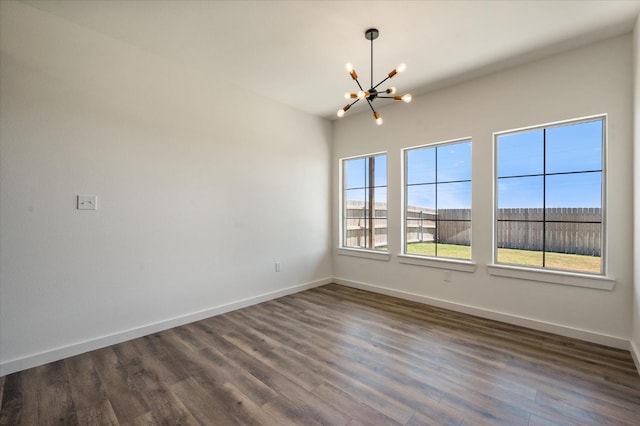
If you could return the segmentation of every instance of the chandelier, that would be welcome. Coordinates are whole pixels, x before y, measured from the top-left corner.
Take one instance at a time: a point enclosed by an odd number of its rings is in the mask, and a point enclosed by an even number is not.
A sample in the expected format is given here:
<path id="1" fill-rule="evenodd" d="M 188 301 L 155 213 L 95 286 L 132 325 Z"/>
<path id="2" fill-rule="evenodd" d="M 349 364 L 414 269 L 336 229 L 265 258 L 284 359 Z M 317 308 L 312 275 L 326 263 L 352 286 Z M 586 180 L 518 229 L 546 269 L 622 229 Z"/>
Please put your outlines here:
<path id="1" fill-rule="evenodd" d="M 378 90 L 378 87 L 388 80 L 392 78 L 397 74 L 403 72 L 406 68 L 406 64 L 401 64 L 396 68 L 389 72 L 386 77 L 374 86 L 373 83 L 373 41 L 378 38 L 379 34 L 378 30 L 374 28 L 370 28 L 365 31 L 365 38 L 371 42 L 371 82 L 369 90 L 364 90 L 358 79 L 358 75 L 350 63 L 346 64 L 347 71 L 358 86 L 359 92 L 349 92 L 345 93 L 345 98 L 350 100 L 355 99 L 350 103 L 346 105 L 341 109 L 337 111 L 337 116 L 340 118 L 356 103 L 365 98 L 372 112 L 378 126 L 382 124 L 382 119 L 380 115 L 374 108 L 373 101 L 378 98 L 387 98 L 406 102 L 410 102 L 412 98 L 411 94 L 396 95 L 396 88 L 392 87 L 382 90 Z"/>

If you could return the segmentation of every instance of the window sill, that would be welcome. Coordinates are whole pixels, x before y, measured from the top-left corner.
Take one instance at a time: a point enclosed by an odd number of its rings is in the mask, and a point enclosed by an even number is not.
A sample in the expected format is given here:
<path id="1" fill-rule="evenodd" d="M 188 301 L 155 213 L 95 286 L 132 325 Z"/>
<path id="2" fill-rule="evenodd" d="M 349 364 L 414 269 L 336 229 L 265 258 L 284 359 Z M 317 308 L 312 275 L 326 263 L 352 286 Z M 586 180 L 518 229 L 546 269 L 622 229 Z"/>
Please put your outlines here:
<path id="1" fill-rule="evenodd" d="M 364 258 L 383 261 L 390 261 L 390 254 L 387 252 L 383 252 L 371 250 L 350 248 L 337 248 L 337 254 L 342 255 Z"/>
<path id="2" fill-rule="evenodd" d="M 604 290 L 613 290 L 615 284 L 615 280 L 608 277 L 568 272 L 533 269 L 515 266 L 499 265 L 494 264 L 486 266 L 490 275 L 514 278 L 565 285 Z"/>
<path id="3" fill-rule="evenodd" d="M 402 254 L 398 255 L 399 263 L 450 270 L 472 273 L 476 271 L 476 264 L 470 261 L 442 258 L 431 258 Z"/>

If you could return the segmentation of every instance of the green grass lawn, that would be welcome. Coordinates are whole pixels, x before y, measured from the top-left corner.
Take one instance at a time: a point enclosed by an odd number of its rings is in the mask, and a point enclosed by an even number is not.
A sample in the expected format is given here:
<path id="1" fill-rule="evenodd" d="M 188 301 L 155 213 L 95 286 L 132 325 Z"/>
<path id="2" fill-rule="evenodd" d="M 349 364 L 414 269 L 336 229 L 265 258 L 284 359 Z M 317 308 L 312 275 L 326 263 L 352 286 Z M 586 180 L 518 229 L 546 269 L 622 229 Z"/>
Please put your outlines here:
<path id="1" fill-rule="evenodd" d="M 601 273 L 601 258 L 598 256 L 591 256 L 570 254 L 547 252 L 545 255 L 545 268 L 594 273 Z M 498 249 L 498 262 L 538 267 L 542 267 L 542 252 L 512 249 Z"/>
<path id="2" fill-rule="evenodd" d="M 600 273 L 601 267 L 601 258 L 597 256 L 590 256 L 547 252 L 545 256 L 545 268 L 592 273 Z M 498 249 L 497 261 L 501 263 L 537 267 L 542 267 L 542 252 L 538 251 L 534 251 L 511 249 Z M 470 259 L 471 255 L 469 246 L 446 244 L 438 244 L 437 249 L 437 253 L 439 257 L 445 257 L 461 259 Z M 434 243 L 412 243 L 407 245 L 407 253 L 412 254 L 436 256 L 436 248 Z"/>
<path id="3" fill-rule="evenodd" d="M 438 244 L 437 249 L 437 255 L 440 257 L 446 257 L 462 259 L 471 259 L 471 253 L 470 246 L 447 244 Z M 435 243 L 411 243 L 407 245 L 407 254 L 413 254 L 435 256 L 436 254 L 436 247 Z"/>

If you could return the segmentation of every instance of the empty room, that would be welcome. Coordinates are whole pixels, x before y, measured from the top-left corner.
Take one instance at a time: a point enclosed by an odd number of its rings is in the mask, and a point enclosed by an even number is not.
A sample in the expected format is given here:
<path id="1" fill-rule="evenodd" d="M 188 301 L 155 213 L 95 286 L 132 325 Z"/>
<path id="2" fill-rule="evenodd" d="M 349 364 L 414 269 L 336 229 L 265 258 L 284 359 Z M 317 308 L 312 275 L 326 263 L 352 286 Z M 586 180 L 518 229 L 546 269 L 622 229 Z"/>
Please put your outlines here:
<path id="1" fill-rule="evenodd" d="M 574 425 L 639 425 L 640 413 L 640 1 L 363 1 L 1 0 L 0 5 L 0 425 Z"/>

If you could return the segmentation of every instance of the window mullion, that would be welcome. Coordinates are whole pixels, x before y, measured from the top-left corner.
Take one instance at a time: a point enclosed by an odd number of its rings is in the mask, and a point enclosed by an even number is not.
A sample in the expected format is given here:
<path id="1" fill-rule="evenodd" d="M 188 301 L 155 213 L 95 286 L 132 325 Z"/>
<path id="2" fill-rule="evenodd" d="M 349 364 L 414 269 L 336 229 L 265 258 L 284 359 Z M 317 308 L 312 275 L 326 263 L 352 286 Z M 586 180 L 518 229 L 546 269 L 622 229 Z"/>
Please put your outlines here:
<path id="1" fill-rule="evenodd" d="M 368 159 L 369 173 L 369 189 L 368 187 L 369 195 L 368 206 L 369 210 L 367 219 L 369 228 L 368 231 L 369 240 L 369 244 L 368 248 L 374 249 L 375 247 L 374 241 L 375 235 L 374 223 L 375 209 L 375 157 L 371 157 Z"/>
<path id="2" fill-rule="evenodd" d="M 546 184 L 547 180 L 546 169 L 546 136 L 547 130 L 545 127 L 543 130 L 543 199 L 542 222 L 542 268 L 546 267 Z"/>
<path id="3" fill-rule="evenodd" d="M 434 214 L 435 220 L 435 232 L 434 239 L 435 237 L 434 246 L 434 251 L 436 258 L 438 255 L 438 247 L 439 243 L 438 234 L 439 229 L 438 216 L 438 146 L 435 149 L 435 216 Z"/>

